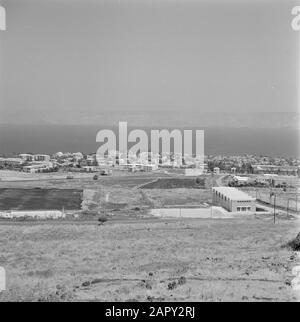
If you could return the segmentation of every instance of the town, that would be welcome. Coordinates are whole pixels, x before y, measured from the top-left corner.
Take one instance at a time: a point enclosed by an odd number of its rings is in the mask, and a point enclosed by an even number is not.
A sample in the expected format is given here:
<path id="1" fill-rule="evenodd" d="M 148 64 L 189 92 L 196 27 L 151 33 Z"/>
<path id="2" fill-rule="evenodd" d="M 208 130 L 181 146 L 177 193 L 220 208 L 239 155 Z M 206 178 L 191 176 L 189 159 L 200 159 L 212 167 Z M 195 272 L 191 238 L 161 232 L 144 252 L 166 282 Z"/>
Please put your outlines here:
<path id="1" fill-rule="evenodd" d="M 124 170 L 131 172 L 142 171 L 154 171 L 160 168 L 185 169 L 199 169 L 199 160 L 193 156 L 183 156 L 174 154 L 154 154 L 150 152 L 142 152 L 137 155 L 133 154 L 132 155 L 120 153 L 119 151 L 110 151 L 109 156 L 99 159 L 96 154 L 84 154 L 80 152 L 71 153 L 69 152 L 58 152 L 52 155 L 41 154 L 23 153 L 9 157 L 2 155 L 0 158 L 0 169 L 20 171 L 31 173 L 42 173 L 62 171 L 87 172 L 97 172 L 104 168 Z M 201 173 L 211 173 L 218 174 L 222 173 L 239 174 L 251 174 L 262 175 L 271 174 L 273 175 L 300 176 L 300 159 L 292 158 L 275 157 L 248 155 L 239 156 L 211 155 L 204 156 L 204 165 Z M 194 173 L 188 170 L 184 173 L 187 175 Z"/>
<path id="2" fill-rule="evenodd" d="M 197 205 L 202 209 L 206 205 L 219 206 L 225 211 L 233 212 L 232 206 L 223 201 L 231 200 L 232 194 L 242 200 L 247 199 L 251 204 L 241 205 L 234 210 L 255 213 L 259 210 L 273 212 L 272 206 L 279 211 L 296 215 L 300 208 L 298 204 L 300 165 L 299 159 L 289 158 L 247 155 L 238 156 L 210 155 L 204 156 L 204 165 L 200 162 L 198 157 L 177 155 L 173 153 L 165 154 L 154 154 L 150 152 L 142 152 L 135 155 L 123 154 L 118 151 L 110 151 L 109 155 L 101 158 L 94 154 L 89 154 L 65 152 L 58 152 L 52 155 L 26 153 L 0 157 L 0 181 L 5 192 L 8 182 L 12 188 L 24 187 L 33 188 L 42 182 L 44 191 L 61 182 L 61 187 L 77 189 L 83 192 L 80 210 L 90 210 L 91 206 L 86 198 L 87 191 L 96 191 L 101 188 L 106 194 L 107 202 L 115 193 L 106 187 L 108 183 L 113 186 L 129 180 L 135 186 L 142 188 L 165 189 L 182 188 L 181 197 L 190 195 L 189 188 L 202 188 L 202 192 L 190 203 L 188 198 L 179 208 L 188 208 Z M 42 197 L 38 207 L 27 209 L 20 199 L 11 209 L 7 204 L 6 193 L 1 193 L 0 198 L 0 210 L 37 210 L 48 211 L 52 213 L 42 213 L 42 217 L 59 217 L 54 211 L 64 209 L 63 216 L 66 210 L 72 211 L 64 198 L 60 202 L 56 201 L 45 208 L 45 201 Z M 97 195 L 94 199 L 99 214 L 105 207 Z M 152 214 L 161 215 L 160 211 L 156 210 L 160 204 L 153 202 L 153 196 L 148 196 L 152 201 Z M 221 187 L 224 198 L 219 199 L 220 193 L 216 187 Z M 142 200 L 137 207 L 145 207 L 146 202 Z M 2 213 L 2 217 L 8 218 L 12 214 Z M 126 194 L 128 190 L 124 188 L 121 194 Z M 30 216 L 37 216 L 34 211 Z M 164 208 L 168 207 L 163 200 Z M 93 185 L 99 180 L 98 186 Z"/>

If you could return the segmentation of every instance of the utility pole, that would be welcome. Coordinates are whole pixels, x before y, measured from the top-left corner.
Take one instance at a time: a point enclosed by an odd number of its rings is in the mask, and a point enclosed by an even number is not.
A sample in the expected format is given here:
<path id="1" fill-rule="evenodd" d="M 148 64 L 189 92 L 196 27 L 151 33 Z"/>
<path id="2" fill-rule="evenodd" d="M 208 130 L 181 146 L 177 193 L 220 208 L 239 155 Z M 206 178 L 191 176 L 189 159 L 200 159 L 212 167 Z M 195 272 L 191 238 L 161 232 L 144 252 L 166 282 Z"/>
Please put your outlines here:
<path id="1" fill-rule="evenodd" d="M 274 225 L 276 221 L 276 193 L 272 191 L 270 193 L 270 205 L 271 203 L 271 199 L 273 195 L 274 197 L 274 203 L 273 207 L 274 206 L 273 210 L 274 216 Z"/>
<path id="2" fill-rule="evenodd" d="M 276 221 L 276 193 L 274 193 L 274 225 Z"/>
<path id="3" fill-rule="evenodd" d="M 288 199 L 287 202 L 287 218 L 289 214 L 289 203 L 290 199 Z"/>

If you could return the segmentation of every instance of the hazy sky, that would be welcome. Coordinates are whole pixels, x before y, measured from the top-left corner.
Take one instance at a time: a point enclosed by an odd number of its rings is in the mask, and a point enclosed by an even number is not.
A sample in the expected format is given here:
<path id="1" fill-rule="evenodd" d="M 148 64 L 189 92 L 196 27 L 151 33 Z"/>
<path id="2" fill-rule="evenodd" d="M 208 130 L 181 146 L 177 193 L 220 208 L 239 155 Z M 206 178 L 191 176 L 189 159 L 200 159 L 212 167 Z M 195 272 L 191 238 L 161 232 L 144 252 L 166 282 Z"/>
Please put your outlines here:
<path id="1" fill-rule="evenodd" d="M 152 111 L 156 113 L 160 111 L 241 112 L 297 112 L 298 68 L 298 33 L 291 29 L 291 9 L 297 2 L 286 0 L 195 1 L 94 0 L 0 0 L 7 10 L 7 32 L 0 32 L 0 96 L 0 119 L 2 123 L 15 121 L 22 122 L 34 121 L 37 117 L 58 118 L 63 121 L 81 115 L 92 117 L 104 111 Z"/>

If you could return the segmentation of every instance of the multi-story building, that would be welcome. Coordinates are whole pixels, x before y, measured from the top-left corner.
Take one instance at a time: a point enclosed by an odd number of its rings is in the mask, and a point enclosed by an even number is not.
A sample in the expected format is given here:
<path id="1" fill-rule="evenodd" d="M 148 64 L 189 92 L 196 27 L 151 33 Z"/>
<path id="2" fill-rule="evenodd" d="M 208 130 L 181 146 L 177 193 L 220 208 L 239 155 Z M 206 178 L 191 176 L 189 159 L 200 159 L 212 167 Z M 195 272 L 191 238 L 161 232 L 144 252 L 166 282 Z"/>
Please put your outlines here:
<path id="1" fill-rule="evenodd" d="M 17 166 L 22 164 L 23 162 L 24 161 L 20 158 L 0 158 L 0 165 L 3 166 Z"/>
<path id="2" fill-rule="evenodd" d="M 32 155 L 34 154 L 20 154 L 19 157 L 25 162 L 49 162 L 50 160 L 50 155 L 40 154 Z"/>

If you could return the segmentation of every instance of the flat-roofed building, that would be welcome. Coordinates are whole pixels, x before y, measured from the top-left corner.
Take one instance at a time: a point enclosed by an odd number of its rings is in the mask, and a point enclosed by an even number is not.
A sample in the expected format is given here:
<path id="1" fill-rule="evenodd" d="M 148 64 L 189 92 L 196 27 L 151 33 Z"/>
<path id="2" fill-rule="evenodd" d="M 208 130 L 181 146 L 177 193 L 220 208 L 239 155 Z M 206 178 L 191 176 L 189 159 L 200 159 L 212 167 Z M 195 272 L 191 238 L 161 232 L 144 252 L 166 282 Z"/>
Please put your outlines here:
<path id="1" fill-rule="evenodd" d="M 49 162 L 50 160 L 50 155 L 41 154 L 38 154 L 34 155 L 34 161 L 39 162 Z"/>
<path id="2" fill-rule="evenodd" d="M 214 167 L 213 169 L 213 173 L 217 175 L 221 174 L 220 173 L 220 168 L 218 167 Z"/>
<path id="3" fill-rule="evenodd" d="M 235 188 L 231 187 L 212 187 L 212 196 L 213 204 L 216 205 L 221 206 L 227 210 L 231 212 L 255 212 L 256 210 L 255 201 L 256 199 L 250 196 L 244 192 Z"/>
<path id="4" fill-rule="evenodd" d="M 0 165 L 3 166 L 10 166 L 21 165 L 23 163 L 23 159 L 19 158 L 0 158 Z"/>
<path id="5" fill-rule="evenodd" d="M 253 173 L 256 174 L 270 174 L 289 175 L 294 175 L 296 176 L 300 174 L 300 170 L 299 167 L 295 166 L 286 166 L 274 165 L 262 164 L 258 164 L 256 165 L 252 165 Z"/>
<path id="6" fill-rule="evenodd" d="M 241 176 L 233 176 L 233 181 L 237 183 L 238 184 L 242 184 L 246 183 L 250 181 L 250 178 L 249 177 Z"/>
<path id="7" fill-rule="evenodd" d="M 37 163 L 26 166 L 23 167 L 23 171 L 29 173 L 36 173 L 46 171 L 48 171 L 53 168 L 53 164 L 50 162 L 48 162 L 44 163 L 41 162 Z"/>
<path id="8" fill-rule="evenodd" d="M 28 154 L 24 153 L 23 154 L 19 154 L 19 157 L 25 162 L 30 162 L 34 161 L 34 156 L 32 154 Z"/>

